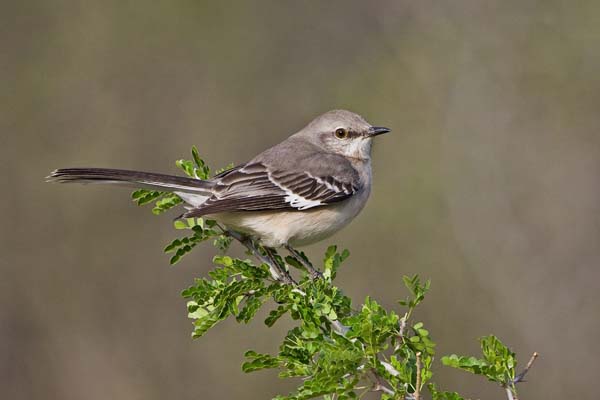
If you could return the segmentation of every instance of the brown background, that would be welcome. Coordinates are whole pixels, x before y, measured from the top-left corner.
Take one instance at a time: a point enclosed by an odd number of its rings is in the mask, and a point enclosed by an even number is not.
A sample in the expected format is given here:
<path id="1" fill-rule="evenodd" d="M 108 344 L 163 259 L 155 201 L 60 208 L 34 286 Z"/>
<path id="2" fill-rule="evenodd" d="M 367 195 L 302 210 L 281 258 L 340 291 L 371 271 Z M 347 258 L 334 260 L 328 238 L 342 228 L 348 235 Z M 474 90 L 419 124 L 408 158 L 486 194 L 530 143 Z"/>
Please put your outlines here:
<path id="1" fill-rule="evenodd" d="M 289 323 L 268 330 L 258 319 L 248 327 L 225 321 L 199 341 L 192 341 L 180 290 L 207 271 L 214 249 L 206 245 L 172 269 L 161 249 L 175 234 L 168 216 L 159 219 L 129 203 L 127 190 L 43 184 L 43 178 L 52 168 L 71 166 L 107 166 L 175 172 L 173 160 L 186 156 L 194 143 L 212 166 L 241 162 L 281 140 L 320 113 L 333 108 L 347 108 L 363 114 L 370 122 L 394 128 L 393 133 L 378 140 L 374 152 L 375 187 L 369 205 L 351 226 L 330 240 L 353 252 L 337 283 L 358 303 L 370 294 L 389 308 L 404 294 L 401 275 L 418 273 L 433 280 L 432 292 L 418 314 L 438 341 L 439 354 L 479 352 L 476 337 L 493 332 L 517 351 L 523 363 L 535 349 L 543 355 L 521 388 L 521 399 L 589 399 L 597 397 L 599 317 L 600 203 L 600 2 L 520 1 L 236 2 L 164 1 L 117 1 L 97 2 L 39 1 L 5 3 L 0 18 L 0 137 L 3 178 L 0 289 L 0 397 L 7 399 L 263 399 L 291 389 L 294 382 L 282 382 L 271 372 L 243 375 L 240 366 L 244 349 L 274 352 Z M 437 376 L 443 386 L 474 398 L 502 399 L 503 391 L 477 378 L 442 367 Z M 326 243 L 306 249 L 314 259 L 320 259 Z"/>

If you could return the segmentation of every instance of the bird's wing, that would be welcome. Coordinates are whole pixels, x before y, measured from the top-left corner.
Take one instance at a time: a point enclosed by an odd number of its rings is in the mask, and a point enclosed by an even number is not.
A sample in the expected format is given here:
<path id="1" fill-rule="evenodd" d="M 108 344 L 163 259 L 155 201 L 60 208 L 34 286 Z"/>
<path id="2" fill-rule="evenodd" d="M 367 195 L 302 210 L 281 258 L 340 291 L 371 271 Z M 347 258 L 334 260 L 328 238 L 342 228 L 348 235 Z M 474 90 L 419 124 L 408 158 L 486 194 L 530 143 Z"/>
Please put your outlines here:
<path id="1" fill-rule="evenodd" d="M 283 171 L 268 167 L 260 162 L 253 162 L 224 172 L 214 178 L 213 195 L 206 200 L 203 204 L 188 211 L 183 217 L 192 217 L 223 212 L 240 211 L 290 210 L 304 210 L 344 200 L 352 196 L 359 189 L 356 178 L 351 174 L 350 179 L 339 176 L 323 174 L 316 176 L 309 171 L 298 170 L 294 171 Z"/>

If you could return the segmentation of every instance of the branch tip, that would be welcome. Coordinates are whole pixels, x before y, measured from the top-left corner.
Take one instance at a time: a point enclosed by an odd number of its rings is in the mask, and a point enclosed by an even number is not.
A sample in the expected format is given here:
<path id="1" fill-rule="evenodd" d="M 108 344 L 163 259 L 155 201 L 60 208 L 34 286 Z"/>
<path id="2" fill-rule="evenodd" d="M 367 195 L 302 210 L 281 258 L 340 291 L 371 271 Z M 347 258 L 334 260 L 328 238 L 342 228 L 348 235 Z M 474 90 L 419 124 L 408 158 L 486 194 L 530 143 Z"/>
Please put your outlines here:
<path id="1" fill-rule="evenodd" d="M 535 361 L 539 356 L 539 352 L 534 352 L 530 358 L 528 362 L 522 372 L 517 375 L 513 381 L 513 384 L 520 383 L 518 382 L 523 382 L 525 376 L 533 365 Z"/>

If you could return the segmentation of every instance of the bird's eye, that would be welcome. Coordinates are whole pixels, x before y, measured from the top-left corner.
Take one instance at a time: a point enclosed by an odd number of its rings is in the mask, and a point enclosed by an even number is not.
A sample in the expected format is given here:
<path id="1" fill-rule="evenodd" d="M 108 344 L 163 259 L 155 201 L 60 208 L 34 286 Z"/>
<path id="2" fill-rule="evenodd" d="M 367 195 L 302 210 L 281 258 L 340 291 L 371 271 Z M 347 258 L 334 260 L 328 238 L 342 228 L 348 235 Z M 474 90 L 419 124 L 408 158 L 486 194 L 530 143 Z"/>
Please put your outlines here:
<path id="1" fill-rule="evenodd" d="M 335 130 L 334 135 L 339 139 L 344 139 L 348 138 L 349 135 L 347 130 L 343 128 L 339 128 Z"/>

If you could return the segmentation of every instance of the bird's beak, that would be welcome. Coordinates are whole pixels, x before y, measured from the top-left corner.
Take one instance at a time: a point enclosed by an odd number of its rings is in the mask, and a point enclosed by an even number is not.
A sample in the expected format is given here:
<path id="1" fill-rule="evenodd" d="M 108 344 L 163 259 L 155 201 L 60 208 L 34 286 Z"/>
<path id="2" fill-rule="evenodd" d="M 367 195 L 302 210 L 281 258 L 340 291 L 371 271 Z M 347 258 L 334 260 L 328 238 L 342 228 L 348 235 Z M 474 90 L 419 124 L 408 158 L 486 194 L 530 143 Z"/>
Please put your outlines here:
<path id="1" fill-rule="evenodd" d="M 367 137 L 372 137 L 390 132 L 392 130 L 390 129 L 385 127 L 381 127 L 373 126 L 368 129 Z"/>

